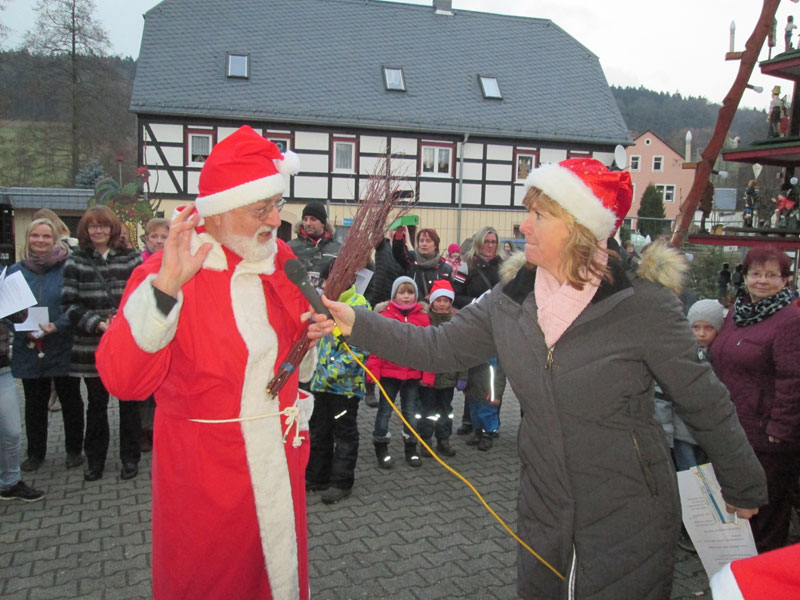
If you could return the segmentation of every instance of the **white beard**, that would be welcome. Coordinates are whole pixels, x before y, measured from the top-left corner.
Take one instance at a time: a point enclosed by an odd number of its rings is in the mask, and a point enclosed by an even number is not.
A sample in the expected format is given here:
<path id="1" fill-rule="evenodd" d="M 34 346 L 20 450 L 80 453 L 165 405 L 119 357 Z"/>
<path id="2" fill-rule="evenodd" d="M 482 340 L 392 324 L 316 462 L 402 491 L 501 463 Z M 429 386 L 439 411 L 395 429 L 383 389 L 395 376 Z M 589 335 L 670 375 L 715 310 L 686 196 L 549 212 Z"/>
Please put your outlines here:
<path id="1" fill-rule="evenodd" d="M 260 262 L 269 258 L 275 254 L 277 245 L 275 241 L 273 228 L 268 226 L 263 226 L 257 230 L 255 234 L 251 237 L 229 234 L 226 239 L 220 241 L 227 247 L 248 262 Z M 268 233 L 273 231 L 273 235 L 267 243 L 258 242 L 258 236 L 263 233 Z"/>

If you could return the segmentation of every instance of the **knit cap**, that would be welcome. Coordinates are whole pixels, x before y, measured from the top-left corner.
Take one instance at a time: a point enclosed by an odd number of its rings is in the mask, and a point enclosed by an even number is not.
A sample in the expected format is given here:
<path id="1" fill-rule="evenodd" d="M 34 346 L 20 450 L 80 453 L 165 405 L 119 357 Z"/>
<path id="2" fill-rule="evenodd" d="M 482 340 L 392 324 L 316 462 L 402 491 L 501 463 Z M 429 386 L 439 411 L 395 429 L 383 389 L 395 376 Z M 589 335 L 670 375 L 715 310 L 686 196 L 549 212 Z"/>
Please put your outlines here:
<path id="1" fill-rule="evenodd" d="M 451 254 L 455 252 L 460 252 L 460 247 L 457 243 L 453 243 L 448 246 L 448 256 Z"/>
<path id="2" fill-rule="evenodd" d="M 327 215 L 325 207 L 322 203 L 318 202 L 312 202 L 307 204 L 304 208 L 302 212 L 302 218 L 307 216 L 311 216 L 317 219 L 325 225 L 327 222 Z"/>
<path id="3" fill-rule="evenodd" d="M 429 296 L 429 300 L 431 304 L 439 297 L 444 297 L 449 298 L 452 302 L 454 299 L 454 291 L 450 282 L 446 280 L 436 280 L 433 284 Z"/>
<path id="4" fill-rule="evenodd" d="M 415 282 L 412 278 L 406 276 L 403 276 L 396 278 L 392 285 L 391 295 L 391 299 L 393 300 L 400 285 L 404 283 L 407 283 L 412 285 L 414 289 L 415 295 L 418 299 L 419 295 L 418 288 Z"/>
<path id="5" fill-rule="evenodd" d="M 691 306 L 687 314 L 687 318 L 691 326 L 698 321 L 703 321 L 712 325 L 718 333 L 722 326 L 724 318 L 724 310 L 722 305 L 715 299 L 704 299 L 696 302 Z"/>

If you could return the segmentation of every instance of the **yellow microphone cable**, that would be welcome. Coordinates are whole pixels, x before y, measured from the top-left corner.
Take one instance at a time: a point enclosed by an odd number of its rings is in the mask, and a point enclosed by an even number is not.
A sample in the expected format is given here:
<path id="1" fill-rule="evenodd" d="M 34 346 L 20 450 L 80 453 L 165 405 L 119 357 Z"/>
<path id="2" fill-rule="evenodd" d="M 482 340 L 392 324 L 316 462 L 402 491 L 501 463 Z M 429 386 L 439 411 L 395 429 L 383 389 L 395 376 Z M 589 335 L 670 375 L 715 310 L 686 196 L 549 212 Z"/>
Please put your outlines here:
<path id="1" fill-rule="evenodd" d="M 562 580 L 566 580 L 563 575 L 535 551 L 512 530 L 508 525 L 490 506 L 472 483 L 440 458 L 434 451 L 419 435 L 413 427 L 409 424 L 400 411 L 390 399 L 378 379 L 372 374 L 341 337 L 337 336 L 340 341 L 359 366 L 363 369 L 376 384 L 394 412 L 398 415 L 402 422 L 412 433 L 417 440 L 431 455 L 443 467 L 466 485 L 475 495 L 486 509 L 515 540 L 558 577 Z M 334 331 L 335 336 L 338 331 L 338 326 Z"/>

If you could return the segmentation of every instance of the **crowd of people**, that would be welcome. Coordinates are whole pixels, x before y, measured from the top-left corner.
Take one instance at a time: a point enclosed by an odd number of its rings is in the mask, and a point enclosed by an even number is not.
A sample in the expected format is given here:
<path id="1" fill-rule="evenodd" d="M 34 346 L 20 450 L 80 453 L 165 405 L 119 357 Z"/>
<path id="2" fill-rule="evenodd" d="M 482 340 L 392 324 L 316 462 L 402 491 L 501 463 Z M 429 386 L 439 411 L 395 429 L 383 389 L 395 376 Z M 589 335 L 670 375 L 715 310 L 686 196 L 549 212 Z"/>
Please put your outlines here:
<path id="1" fill-rule="evenodd" d="M 155 599 L 182 597 L 226 598 L 234 588 L 244 597 L 309 597 L 305 493 L 318 492 L 325 505 L 343 501 L 353 492 L 359 445 L 358 414 L 361 401 L 375 409 L 372 439 L 378 469 L 419 468 L 430 453 L 455 456 L 453 402 L 456 390 L 464 393 L 464 409 L 455 432 L 480 452 L 490 451 L 500 432 L 500 404 L 508 380 L 521 408 L 519 531 L 568 582 L 561 582 L 527 552 L 520 550 L 518 586 L 522 598 L 561 597 L 570 585 L 578 598 L 669 597 L 680 527 L 675 472 L 707 460 L 713 464 L 729 511 L 751 520 L 759 552 L 786 544 L 792 492 L 800 474 L 800 310 L 789 287 L 789 262 L 780 250 L 751 250 L 741 264 L 742 288 L 726 317 L 716 298 L 680 306 L 680 282 L 688 266 L 680 252 L 658 243 L 630 257 L 613 237 L 632 200 L 630 176 L 591 159 L 571 159 L 532 170 L 525 183 L 524 253 L 505 243 L 491 226 L 482 227 L 465 243 L 444 247 L 435 228 L 395 229 L 374 248 L 369 284 L 323 300 L 332 316 L 307 311 L 309 302 L 283 268 L 295 255 L 307 270 L 311 284 L 324 293 L 341 247 L 323 203 L 308 203 L 288 245 L 276 237 L 287 177 L 298 171 L 297 157 L 245 126 L 215 145 L 200 174 L 198 199 L 169 221 L 155 220 L 146 226 L 144 254 L 126 247 L 121 221 L 107 207 L 92 207 L 81 217 L 75 241 L 55 215 L 38 216 L 30 224 L 20 262 L 11 268 L 22 273 L 49 318 L 36 331 L 13 334 L 14 353 L 0 352 L 0 486 L 3 499 L 39 500 L 44 493 L 22 482 L 20 470 L 33 474 L 45 461 L 50 398 L 56 393 L 64 420 L 66 469 L 85 465 L 84 478 L 90 482 L 103 477 L 109 448 L 108 402 L 111 394 L 119 399 L 121 479 L 137 477 L 141 452 L 153 447 L 153 590 Z M 383 395 L 376 395 L 358 357 L 404 414 L 402 462 L 392 457 L 391 408 Z M 21 462 L 21 427 L 13 377 L 23 380 L 27 457 Z M 286 365 L 294 342 L 308 334 L 314 346 L 297 368 Z M 284 370 L 287 378 L 273 389 L 272 376 Z M 88 393 L 85 414 L 80 380 Z"/>
<path id="2" fill-rule="evenodd" d="M 2 456 L 0 475 L 0 492 L 3 498 L 35 501 L 44 498 L 44 492 L 24 483 L 22 472 L 34 474 L 45 462 L 50 414 L 58 410 L 62 414 L 65 443 L 64 468 L 73 469 L 85 464 L 84 479 L 92 482 L 103 476 L 109 445 L 108 394 L 95 368 L 95 352 L 100 338 L 114 317 L 127 281 L 133 271 L 143 260 L 162 248 L 170 225 L 166 219 L 151 219 L 145 230 L 145 251 L 141 253 L 125 247 L 122 235 L 124 227 L 119 219 L 107 206 L 95 206 L 87 210 L 79 220 L 76 239 L 61 219 L 48 208 L 36 212 L 27 228 L 19 262 L 8 267 L 8 275 L 21 272 L 36 301 L 36 307 L 46 310 L 46 320 L 34 324 L 33 328 L 12 333 L 14 324 L 27 321 L 27 311 L 11 315 L 0 325 L 0 355 L 4 372 L 0 416 Z M 143 443 L 140 406 L 120 401 L 120 478 L 125 479 L 136 477 Z M 14 378 L 21 381 L 24 400 L 26 451 L 22 460 L 21 426 Z M 87 392 L 86 413 L 81 390 L 81 380 Z M 152 416 L 148 428 L 152 432 Z M 148 407 L 151 414 L 155 405 Z"/>

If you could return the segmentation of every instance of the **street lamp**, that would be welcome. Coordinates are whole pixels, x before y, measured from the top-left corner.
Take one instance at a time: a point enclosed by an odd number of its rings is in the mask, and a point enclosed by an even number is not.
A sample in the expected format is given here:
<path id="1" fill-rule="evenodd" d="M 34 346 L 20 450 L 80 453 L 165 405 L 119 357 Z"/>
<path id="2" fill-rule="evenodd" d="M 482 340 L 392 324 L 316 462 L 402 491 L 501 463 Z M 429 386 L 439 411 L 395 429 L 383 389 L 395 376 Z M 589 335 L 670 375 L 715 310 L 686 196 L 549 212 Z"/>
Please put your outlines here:
<path id="1" fill-rule="evenodd" d="M 122 163 L 124 159 L 124 155 L 121 153 L 117 153 L 116 156 L 116 160 L 118 164 L 119 180 L 120 189 L 122 186 Z"/>

